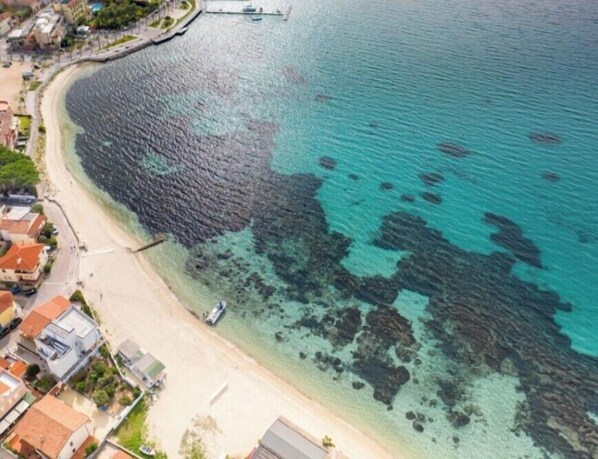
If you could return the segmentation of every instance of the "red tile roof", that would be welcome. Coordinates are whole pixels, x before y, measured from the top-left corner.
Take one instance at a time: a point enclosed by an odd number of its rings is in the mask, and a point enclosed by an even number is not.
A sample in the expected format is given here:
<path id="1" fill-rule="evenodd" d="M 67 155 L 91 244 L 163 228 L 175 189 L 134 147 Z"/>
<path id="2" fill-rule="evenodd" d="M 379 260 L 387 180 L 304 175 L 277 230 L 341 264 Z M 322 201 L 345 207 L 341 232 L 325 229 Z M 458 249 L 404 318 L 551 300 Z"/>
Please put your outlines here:
<path id="1" fill-rule="evenodd" d="M 14 242 L 3 257 L 0 257 L 0 269 L 25 271 L 32 272 L 36 269 L 42 252 L 45 248 L 44 244 L 25 242 Z"/>
<path id="2" fill-rule="evenodd" d="M 14 304 L 14 298 L 13 294 L 9 291 L 4 291 L 0 292 L 0 314 L 4 313 L 7 309 L 12 308 Z"/>
<path id="3" fill-rule="evenodd" d="M 38 336 L 41 332 L 51 321 L 55 319 L 70 307 L 70 301 L 62 296 L 58 296 L 39 306 L 28 315 L 19 326 L 21 333 L 26 337 L 32 339 Z"/>

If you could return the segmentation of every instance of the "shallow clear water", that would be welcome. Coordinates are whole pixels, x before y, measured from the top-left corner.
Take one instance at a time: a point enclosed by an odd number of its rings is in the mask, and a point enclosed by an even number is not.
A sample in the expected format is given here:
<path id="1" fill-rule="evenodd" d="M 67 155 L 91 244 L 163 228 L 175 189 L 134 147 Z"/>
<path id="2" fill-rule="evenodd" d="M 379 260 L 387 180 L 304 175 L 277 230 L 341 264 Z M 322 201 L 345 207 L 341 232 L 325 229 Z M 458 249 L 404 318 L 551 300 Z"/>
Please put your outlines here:
<path id="1" fill-rule="evenodd" d="M 99 188 L 137 215 L 143 232 L 172 234 L 172 240 L 150 254 L 151 260 L 185 302 L 202 314 L 221 296 L 232 305 L 218 329 L 307 393 L 323 401 L 392 449 L 406 449 L 435 457 L 480 457 L 481 449 L 503 457 L 541 456 L 588 457 L 598 454 L 596 418 L 598 411 L 598 281 L 598 171 L 596 167 L 598 138 L 598 6 L 595 2 L 377 1 L 342 2 L 329 0 L 294 4 L 289 22 L 267 17 L 259 25 L 245 18 L 204 15 L 184 37 L 107 65 L 75 83 L 65 99 L 71 119 L 85 130 L 75 140 L 84 171 Z M 286 10 L 287 4 L 270 1 L 266 6 Z M 490 256 L 498 251 L 518 262 Z"/>

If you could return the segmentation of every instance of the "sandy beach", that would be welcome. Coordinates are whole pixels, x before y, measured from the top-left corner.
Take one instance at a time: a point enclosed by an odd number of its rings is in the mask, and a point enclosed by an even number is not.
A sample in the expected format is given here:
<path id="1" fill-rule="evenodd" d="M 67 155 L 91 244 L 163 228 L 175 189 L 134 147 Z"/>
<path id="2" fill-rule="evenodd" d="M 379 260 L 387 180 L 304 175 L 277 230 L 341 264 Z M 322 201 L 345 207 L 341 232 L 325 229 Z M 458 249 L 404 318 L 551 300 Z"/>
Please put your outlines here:
<path id="1" fill-rule="evenodd" d="M 210 416 L 216 421 L 207 441 L 210 457 L 219 457 L 225 453 L 235 456 L 247 455 L 272 422 L 281 414 L 318 439 L 328 435 L 335 441 L 337 451 L 349 457 L 366 458 L 404 457 L 396 453 L 391 454 L 360 432 L 262 367 L 250 357 L 206 327 L 181 304 L 142 256 L 132 254 L 126 249 L 140 244 L 124 231 L 67 171 L 63 155 L 57 107 L 61 100 L 61 93 L 79 69 L 71 67 L 59 74 L 44 93 L 41 109 L 47 131 L 46 166 L 53 197 L 62 204 L 81 241 L 87 244 L 88 252 L 81 257 L 80 278 L 85 283 L 84 292 L 99 313 L 102 326 L 112 346 L 116 347 L 124 339 L 131 338 L 166 364 L 167 376 L 165 387 L 151 407 L 149 421 L 151 433 L 170 457 L 179 457 L 180 438 L 192 424 L 193 418 Z M 210 404 L 215 393 L 226 384 L 228 388 Z"/>

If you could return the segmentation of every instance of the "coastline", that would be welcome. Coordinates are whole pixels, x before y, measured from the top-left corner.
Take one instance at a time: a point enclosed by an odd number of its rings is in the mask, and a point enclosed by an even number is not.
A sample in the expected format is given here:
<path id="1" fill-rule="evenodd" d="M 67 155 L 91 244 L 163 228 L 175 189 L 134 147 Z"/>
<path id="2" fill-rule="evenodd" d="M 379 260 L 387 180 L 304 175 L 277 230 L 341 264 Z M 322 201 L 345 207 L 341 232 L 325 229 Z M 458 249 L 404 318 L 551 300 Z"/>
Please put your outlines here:
<path id="1" fill-rule="evenodd" d="M 127 233 L 115 219 L 93 199 L 82 184 L 72 178 L 65 162 L 58 112 L 62 94 L 79 73 L 80 65 L 62 71 L 46 89 L 42 97 L 41 110 L 47 131 L 45 163 L 49 182 L 53 185 L 52 196 L 60 202 L 82 241 L 87 244 L 89 252 L 81 258 L 80 277 L 85 283 L 84 292 L 98 310 L 111 345 L 115 347 L 129 336 L 165 363 L 168 375 L 166 386 L 150 410 L 149 421 L 151 432 L 171 457 L 177 457 L 180 439 L 186 429 L 191 427 L 194 416 L 213 416 L 219 429 L 213 445 L 209 445 L 211 455 L 217 456 L 224 451 L 234 454 L 247 454 L 277 416 L 283 415 L 317 438 L 327 435 L 333 439 L 339 451 L 352 457 L 412 457 L 412 453 L 402 456 L 389 453 L 369 438 L 258 364 L 234 345 L 203 326 L 173 294 L 143 255 L 131 255 L 127 248 L 140 244 L 135 237 Z M 226 382 L 229 389 L 210 406 L 210 398 Z"/>

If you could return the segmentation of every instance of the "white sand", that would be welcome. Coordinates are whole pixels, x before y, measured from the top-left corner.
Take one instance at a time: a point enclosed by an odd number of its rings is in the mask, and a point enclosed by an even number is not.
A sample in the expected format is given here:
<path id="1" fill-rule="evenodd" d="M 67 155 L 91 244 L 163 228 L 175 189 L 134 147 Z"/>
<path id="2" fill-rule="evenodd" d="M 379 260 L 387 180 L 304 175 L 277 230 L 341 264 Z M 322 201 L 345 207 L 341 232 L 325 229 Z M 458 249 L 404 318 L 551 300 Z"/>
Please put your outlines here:
<path id="1" fill-rule="evenodd" d="M 283 415 L 318 439 L 328 434 L 336 444 L 338 450 L 352 458 L 403 457 L 399 453 L 390 454 L 364 435 L 260 366 L 232 344 L 224 340 L 197 320 L 180 304 L 142 256 L 130 254 L 125 248 L 138 246 L 139 242 L 124 232 L 67 172 L 62 152 L 59 122 L 56 114 L 61 91 L 76 74 L 77 68 L 70 68 L 60 74 L 45 92 L 42 103 L 42 113 L 47 130 L 46 161 L 49 181 L 53 184 L 54 197 L 61 202 L 80 237 L 88 246 L 90 255 L 81 258 L 80 277 L 85 283 L 84 293 L 94 304 L 101 317 L 102 325 L 113 348 L 128 336 L 165 363 L 168 375 L 165 387 L 151 408 L 149 419 L 151 432 L 170 457 L 179 457 L 180 438 L 196 416 L 212 416 L 216 421 L 219 431 L 210 445 L 210 457 L 218 457 L 225 452 L 232 455 L 247 455 L 268 427 L 279 415 Z M 209 402 L 216 391 L 227 382 L 229 388 L 210 406 Z"/>
<path id="2" fill-rule="evenodd" d="M 0 100 L 8 101 L 11 105 L 13 112 L 18 112 L 17 108 L 19 104 L 19 94 L 23 86 L 22 72 L 26 70 L 32 70 L 31 64 L 14 61 L 10 68 L 4 68 L 0 67 Z"/>

